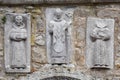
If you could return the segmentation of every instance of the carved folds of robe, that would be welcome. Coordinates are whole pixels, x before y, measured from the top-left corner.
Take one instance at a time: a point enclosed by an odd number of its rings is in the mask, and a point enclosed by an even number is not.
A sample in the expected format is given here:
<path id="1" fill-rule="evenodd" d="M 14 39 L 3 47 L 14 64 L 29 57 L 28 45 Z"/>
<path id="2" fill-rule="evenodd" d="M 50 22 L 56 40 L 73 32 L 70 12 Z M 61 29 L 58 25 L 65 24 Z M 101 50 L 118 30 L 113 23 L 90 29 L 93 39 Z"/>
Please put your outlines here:
<path id="1" fill-rule="evenodd" d="M 108 61 L 107 60 L 109 55 L 107 49 L 106 40 L 107 42 L 110 38 L 110 30 L 109 29 L 104 27 L 102 28 L 97 28 L 97 27 L 94 29 L 93 30 L 90 36 L 91 36 L 92 41 L 95 42 L 94 45 L 94 54 L 92 54 L 93 56 L 92 60 L 93 58 L 92 62 L 93 60 L 93 65 L 99 67 L 105 67 L 109 65 Z"/>
<path id="2" fill-rule="evenodd" d="M 10 33 L 11 45 L 11 52 L 12 56 L 11 63 L 11 68 L 26 68 L 26 52 L 25 41 L 27 37 L 27 32 L 25 28 L 24 29 L 24 25 L 22 25 L 18 27 L 16 26 L 18 25 L 13 24 L 13 28 Z"/>
<path id="3" fill-rule="evenodd" d="M 49 25 L 49 32 L 51 36 L 51 40 L 52 38 L 51 43 L 51 52 L 52 56 L 51 54 L 52 59 L 52 62 L 55 63 L 66 63 L 67 61 L 67 25 L 65 20 L 60 20 L 62 21 L 51 21 Z"/>

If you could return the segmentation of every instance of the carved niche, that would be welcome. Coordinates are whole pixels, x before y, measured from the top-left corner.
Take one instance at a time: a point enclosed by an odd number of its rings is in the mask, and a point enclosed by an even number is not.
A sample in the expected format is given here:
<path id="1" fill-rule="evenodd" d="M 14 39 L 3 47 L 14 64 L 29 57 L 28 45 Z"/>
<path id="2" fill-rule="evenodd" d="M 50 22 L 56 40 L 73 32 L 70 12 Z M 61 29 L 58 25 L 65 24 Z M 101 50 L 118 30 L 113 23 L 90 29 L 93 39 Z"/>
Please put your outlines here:
<path id="1" fill-rule="evenodd" d="M 71 48 L 71 31 L 73 10 L 71 9 L 63 10 L 59 8 L 48 8 L 46 11 L 46 33 L 47 41 L 46 39 L 47 47 L 47 52 L 48 58 L 48 62 L 52 64 L 66 64 L 70 62 L 71 52 L 72 51 Z"/>
<path id="2" fill-rule="evenodd" d="M 5 39 L 4 37 L 5 41 L 4 51 L 5 53 L 5 66 L 6 72 L 10 72 L 14 73 L 19 72 L 25 73 L 30 72 L 30 67 L 31 51 L 30 42 L 31 26 L 30 15 L 29 13 L 27 14 L 12 13 L 9 13 L 7 14 L 6 15 L 5 33 Z"/>
<path id="3" fill-rule="evenodd" d="M 113 56 L 114 52 L 114 20 L 112 19 L 105 19 L 93 18 L 89 17 L 87 20 L 87 40 L 86 38 L 87 46 L 86 58 L 86 62 L 88 66 L 88 67 L 93 68 L 104 68 L 108 69 L 113 68 L 114 54 Z"/>

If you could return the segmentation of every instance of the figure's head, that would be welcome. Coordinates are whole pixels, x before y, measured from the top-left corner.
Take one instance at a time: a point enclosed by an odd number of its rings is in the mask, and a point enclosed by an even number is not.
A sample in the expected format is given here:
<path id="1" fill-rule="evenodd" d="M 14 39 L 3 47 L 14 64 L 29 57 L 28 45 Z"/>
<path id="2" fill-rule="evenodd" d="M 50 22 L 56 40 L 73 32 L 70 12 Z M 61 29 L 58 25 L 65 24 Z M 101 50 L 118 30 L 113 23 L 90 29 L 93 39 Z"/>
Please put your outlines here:
<path id="1" fill-rule="evenodd" d="M 18 14 L 15 18 L 15 22 L 20 23 L 23 21 L 23 17 L 19 15 Z"/>
<path id="2" fill-rule="evenodd" d="M 60 8 L 57 8 L 55 11 L 54 15 L 57 20 L 60 20 L 62 17 L 63 12 L 62 11 Z"/>

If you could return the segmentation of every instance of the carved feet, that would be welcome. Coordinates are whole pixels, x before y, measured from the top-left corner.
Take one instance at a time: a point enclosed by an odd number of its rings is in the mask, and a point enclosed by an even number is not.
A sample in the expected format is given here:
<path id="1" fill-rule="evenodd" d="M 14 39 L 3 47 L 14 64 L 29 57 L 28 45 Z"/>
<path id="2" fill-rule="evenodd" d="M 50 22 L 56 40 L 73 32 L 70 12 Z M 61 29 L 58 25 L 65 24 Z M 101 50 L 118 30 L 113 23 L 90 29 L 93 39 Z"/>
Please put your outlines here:
<path id="1" fill-rule="evenodd" d="M 13 69 L 17 68 L 15 69 L 25 69 L 26 67 L 26 65 L 22 64 L 24 65 L 19 66 L 15 65 L 11 65 L 11 68 Z"/>

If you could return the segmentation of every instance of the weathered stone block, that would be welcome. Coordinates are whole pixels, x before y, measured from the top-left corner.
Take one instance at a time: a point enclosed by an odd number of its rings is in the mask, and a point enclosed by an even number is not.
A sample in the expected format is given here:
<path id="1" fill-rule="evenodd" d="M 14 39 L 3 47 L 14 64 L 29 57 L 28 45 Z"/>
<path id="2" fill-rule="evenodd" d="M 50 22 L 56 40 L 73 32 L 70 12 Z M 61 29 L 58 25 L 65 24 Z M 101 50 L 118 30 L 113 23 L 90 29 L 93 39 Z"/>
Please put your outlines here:
<path id="1" fill-rule="evenodd" d="M 86 60 L 87 66 L 90 68 L 113 68 L 114 54 L 114 20 L 112 19 L 107 19 L 93 18 L 89 17 L 87 20 L 87 33 L 86 38 L 87 36 L 86 43 L 87 41 Z"/>
<path id="2" fill-rule="evenodd" d="M 30 68 L 31 56 L 31 47 L 30 43 L 31 33 L 31 27 L 30 14 L 24 14 L 12 13 L 8 13 L 7 15 L 6 13 L 6 18 L 5 31 L 4 36 L 5 34 L 4 40 L 5 38 L 4 42 L 5 40 L 4 44 L 5 43 L 4 47 L 5 59 L 5 66 L 6 72 L 10 72 L 14 73 L 19 72 L 19 73 L 23 72 L 27 73 L 25 72 L 30 72 Z"/>

